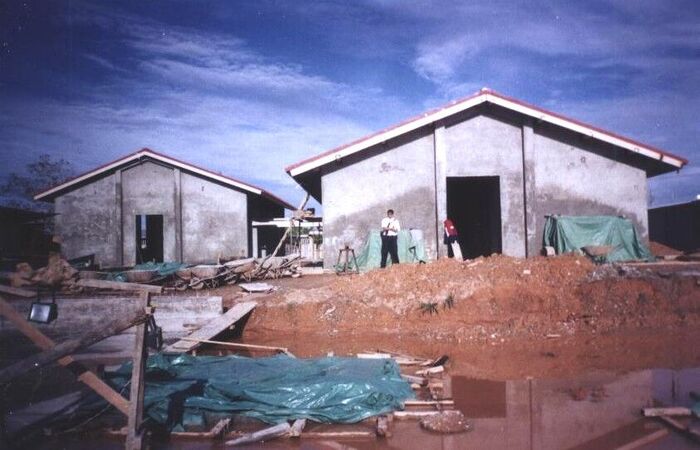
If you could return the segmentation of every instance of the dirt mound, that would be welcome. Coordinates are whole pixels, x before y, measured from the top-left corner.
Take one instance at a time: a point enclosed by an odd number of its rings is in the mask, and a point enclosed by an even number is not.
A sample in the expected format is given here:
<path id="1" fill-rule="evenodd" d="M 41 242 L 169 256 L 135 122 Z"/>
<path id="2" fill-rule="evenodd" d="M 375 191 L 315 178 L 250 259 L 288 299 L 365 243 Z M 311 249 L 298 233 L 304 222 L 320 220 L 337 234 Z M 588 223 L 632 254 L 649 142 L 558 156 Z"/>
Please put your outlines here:
<path id="1" fill-rule="evenodd" d="M 669 256 L 677 256 L 682 254 L 683 252 L 670 247 L 660 243 L 653 241 L 649 241 L 649 248 L 653 255 L 658 257 Z"/>
<path id="2" fill-rule="evenodd" d="M 519 335 L 572 334 L 582 328 L 595 332 L 627 327 L 671 326 L 679 324 L 700 322 L 700 290 L 693 278 L 663 278 L 638 271 L 630 272 L 610 265 L 596 266 L 586 258 L 572 255 L 551 258 L 539 257 L 524 259 L 496 255 L 463 262 L 445 259 L 423 265 L 399 265 L 354 276 L 337 277 L 326 285 L 312 289 L 294 289 L 280 291 L 263 303 L 252 319 L 251 325 L 265 329 L 293 329 L 301 332 L 360 333 L 367 331 L 397 333 L 435 339 L 455 339 L 459 341 L 478 339 L 499 339 Z"/>

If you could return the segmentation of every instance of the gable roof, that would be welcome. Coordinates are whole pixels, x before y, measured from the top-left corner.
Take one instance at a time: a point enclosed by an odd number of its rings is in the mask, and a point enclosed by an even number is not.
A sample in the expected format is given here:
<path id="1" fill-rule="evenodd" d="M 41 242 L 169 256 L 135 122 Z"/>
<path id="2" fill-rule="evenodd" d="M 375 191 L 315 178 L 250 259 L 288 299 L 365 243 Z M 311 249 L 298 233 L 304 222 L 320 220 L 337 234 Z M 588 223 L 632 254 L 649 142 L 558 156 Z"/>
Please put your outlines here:
<path id="1" fill-rule="evenodd" d="M 474 107 L 484 103 L 491 103 L 525 115 L 541 121 L 547 122 L 628 150 L 641 155 L 658 161 L 666 166 L 667 171 L 680 169 L 689 162 L 686 159 L 657 148 L 576 120 L 564 116 L 504 95 L 487 88 L 483 88 L 473 95 L 446 105 L 357 140 L 296 163 L 289 166 L 285 169 L 290 176 L 295 177 L 339 159 L 364 150 L 373 146 Z"/>
<path id="2" fill-rule="evenodd" d="M 35 195 L 34 200 L 51 201 L 57 196 L 73 187 L 81 184 L 108 172 L 124 166 L 132 162 L 147 158 L 165 163 L 211 180 L 255 194 L 265 197 L 287 209 L 295 209 L 295 207 L 271 193 L 261 188 L 244 182 L 197 166 L 154 151 L 148 148 L 144 148 L 135 152 L 77 176 Z"/>

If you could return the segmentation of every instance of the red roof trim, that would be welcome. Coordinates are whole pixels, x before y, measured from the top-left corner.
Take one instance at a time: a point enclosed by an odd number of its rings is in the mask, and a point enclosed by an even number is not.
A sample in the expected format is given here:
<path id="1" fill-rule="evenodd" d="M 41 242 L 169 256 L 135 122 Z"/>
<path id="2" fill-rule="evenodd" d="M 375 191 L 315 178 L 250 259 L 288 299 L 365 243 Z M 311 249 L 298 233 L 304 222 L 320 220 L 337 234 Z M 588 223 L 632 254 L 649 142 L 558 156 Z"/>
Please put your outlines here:
<path id="1" fill-rule="evenodd" d="M 426 112 L 376 132 L 365 136 L 351 142 L 334 148 L 290 165 L 284 169 L 288 173 L 298 167 L 341 151 L 347 148 L 418 120 L 459 104 L 470 101 L 482 95 L 491 95 L 502 99 L 575 124 L 626 142 L 633 145 L 645 148 L 665 156 L 679 160 L 684 165 L 688 163 L 688 160 L 669 152 L 640 142 L 583 122 L 545 109 L 511 97 L 506 96 L 490 89 L 484 88 L 478 92 L 467 97 L 454 101 L 435 109 Z"/>
<path id="2" fill-rule="evenodd" d="M 680 160 L 684 164 L 688 164 L 689 161 L 685 158 L 676 155 L 669 152 L 615 133 L 587 123 L 563 115 L 511 97 L 502 94 L 489 89 L 488 94 L 538 111 L 573 123 L 620 140 L 624 141 L 633 145 L 643 147 L 669 157 Z"/>
<path id="3" fill-rule="evenodd" d="M 65 181 L 42 191 L 34 196 L 38 197 L 43 195 L 47 192 L 55 189 L 61 186 L 70 184 L 79 179 L 88 175 L 93 174 L 97 176 L 106 168 L 110 166 L 118 166 L 121 162 L 126 162 L 138 154 L 143 154 L 143 156 L 154 155 L 169 160 L 198 171 L 204 172 L 204 175 L 210 175 L 223 178 L 237 184 L 243 185 L 255 190 L 261 191 L 261 195 L 265 196 L 276 202 L 285 208 L 295 210 L 294 206 L 271 193 L 261 188 L 251 184 L 220 173 L 217 173 L 201 167 L 144 147 L 144 148 L 126 155 L 110 162 L 101 165 L 94 169 L 84 172 Z"/>

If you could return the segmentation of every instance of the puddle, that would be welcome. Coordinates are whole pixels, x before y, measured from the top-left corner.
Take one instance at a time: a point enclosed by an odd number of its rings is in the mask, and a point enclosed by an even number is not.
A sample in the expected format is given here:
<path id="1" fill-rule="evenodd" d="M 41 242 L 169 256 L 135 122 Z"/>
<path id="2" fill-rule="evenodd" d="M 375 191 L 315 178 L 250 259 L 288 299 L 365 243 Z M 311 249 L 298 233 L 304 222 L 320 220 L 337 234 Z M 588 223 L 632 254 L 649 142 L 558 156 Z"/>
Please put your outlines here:
<path id="1" fill-rule="evenodd" d="M 616 449 L 651 435 L 658 437 L 637 449 L 675 449 L 698 448 L 696 444 L 674 431 L 669 431 L 658 421 L 640 418 L 640 408 L 660 403 L 679 406 L 692 406 L 691 391 L 700 392 L 700 368 L 677 370 L 657 369 L 636 371 L 621 375 L 592 374 L 579 377 L 556 379 L 524 379 L 500 381 L 485 380 L 461 375 L 454 375 L 446 381 L 446 394 L 452 396 L 456 407 L 462 411 L 473 426 L 472 431 L 458 434 L 442 435 L 422 430 L 417 420 L 395 420 L 391 428 L 393 435 L 390 439 L 360 439 L 323 441 L 307 439 L 274 441 L 261 445 L 238 447 L 245 448 L 324 450 L 377 449 L 432 449 L 451 450 L 475 448 L 500 449 L 573 449 L 577 450 Z M 48 442 L 36 448 L 121 448 L 120 440 L 90 439 Z M 157 445 L 153 448 L 186 449 L 204 449 L 225 448 L 223 444 L 204 441 L 174 441 Z M 374 430 L 369 424 L 341 426 L 334 425 L 310 424 L 305 431 L 323 431 Z"/>

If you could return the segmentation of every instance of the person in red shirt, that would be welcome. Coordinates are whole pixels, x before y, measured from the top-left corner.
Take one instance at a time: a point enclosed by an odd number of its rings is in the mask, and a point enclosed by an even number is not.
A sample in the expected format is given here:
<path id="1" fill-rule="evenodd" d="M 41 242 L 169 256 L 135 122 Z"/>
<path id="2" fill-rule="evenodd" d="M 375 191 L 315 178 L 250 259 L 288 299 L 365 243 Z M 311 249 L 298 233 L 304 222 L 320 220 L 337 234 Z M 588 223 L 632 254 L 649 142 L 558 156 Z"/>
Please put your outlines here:
<path id="1" fill-rule="evenodd" d="M 452 244 L 458 241 L 458 233 L 456 228 L 451 220 L 448 218 L 443 221 L 444 229 L 444 244 L 447 245 L 449 259 L 455 257 Z"/>

